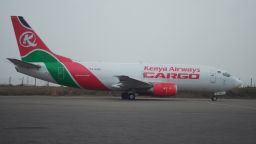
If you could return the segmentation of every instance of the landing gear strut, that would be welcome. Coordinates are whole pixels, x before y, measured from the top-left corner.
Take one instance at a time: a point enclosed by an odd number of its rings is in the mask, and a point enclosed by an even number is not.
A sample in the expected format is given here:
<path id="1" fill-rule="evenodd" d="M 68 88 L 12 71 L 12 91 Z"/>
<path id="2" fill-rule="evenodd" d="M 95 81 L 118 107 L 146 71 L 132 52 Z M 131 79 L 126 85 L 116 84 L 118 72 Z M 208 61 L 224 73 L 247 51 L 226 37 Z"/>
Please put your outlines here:
<path id="1" fill-rule="evenodd" d="M 218 97 L 219 96 L 213 95 L 211 98 L 212 101 L 217 101 Z"/>
<path id="2" fill-rule="evenodd" d="M 133 92 L 124 92 L 123 94 L 122 92 L 121 98 L 124 100 L 135 100 L 136 96 L 137 95 Z"/>
<path id="3" fill-rule="evenodd" d="M 217 101 L 219 95 L 220 96 L 225 95 L 227 93 L 224 91 L 220 91 L 218 92 L 214 92 L 211 98 L 212 101 Z"/>

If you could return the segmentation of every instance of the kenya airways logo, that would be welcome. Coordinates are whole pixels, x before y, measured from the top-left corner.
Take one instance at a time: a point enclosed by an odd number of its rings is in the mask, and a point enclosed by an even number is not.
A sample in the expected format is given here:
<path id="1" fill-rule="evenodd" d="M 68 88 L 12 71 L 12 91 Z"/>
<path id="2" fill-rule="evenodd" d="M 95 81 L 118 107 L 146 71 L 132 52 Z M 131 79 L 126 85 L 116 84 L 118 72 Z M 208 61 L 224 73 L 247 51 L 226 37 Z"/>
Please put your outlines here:
<path id="1" fill-rule="evenodd" d="M 36 37 L 34 33 L 32 32 L 26 31 L 28 32 L 25 32 L 21 34 L 19 39 L 20 45 L 22 45 L 24 47 L 35 47 L 37 45 L 36 42 Z"/>

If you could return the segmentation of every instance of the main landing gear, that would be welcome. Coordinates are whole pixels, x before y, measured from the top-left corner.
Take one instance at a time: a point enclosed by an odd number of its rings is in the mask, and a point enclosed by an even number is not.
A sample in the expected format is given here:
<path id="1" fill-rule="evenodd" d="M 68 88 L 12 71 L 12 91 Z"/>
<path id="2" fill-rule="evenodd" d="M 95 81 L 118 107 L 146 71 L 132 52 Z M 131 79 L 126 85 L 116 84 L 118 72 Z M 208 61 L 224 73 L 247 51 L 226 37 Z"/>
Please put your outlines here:
<path id="1" fill-rule="evenodd" d="M 212 101 L 217 101 L 218 97 L 217 95 L 213 95 L 211 98 Z"/>
<path id="2" fill-rule="evenodd" d="M 124 92 L 123 94 L 122 92 L 121 98 L 124 100 L 135 100 L 136 96 L 137 95 L 133 92 Z"/>

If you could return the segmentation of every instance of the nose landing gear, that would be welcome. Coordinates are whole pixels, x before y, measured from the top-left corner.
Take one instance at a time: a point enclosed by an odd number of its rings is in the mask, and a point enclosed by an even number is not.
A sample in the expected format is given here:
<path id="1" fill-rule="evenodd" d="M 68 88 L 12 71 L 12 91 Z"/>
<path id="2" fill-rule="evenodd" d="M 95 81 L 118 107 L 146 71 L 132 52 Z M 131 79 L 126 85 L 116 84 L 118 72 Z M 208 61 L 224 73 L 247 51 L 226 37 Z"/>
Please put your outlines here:
<path id="1" fill-rule="evenodd" d="M 217 101 L 218 97 L 218 96 L 225 95 L 227 93 L 224 91 L 221 91 L 213 93 L 212 97 L 211 98 L 212 101 Z"/>
<path id="2" fill-rule="evenodd" d="M 217 95 L 213 95 L 211 98 L 212 101 L 217 101 L 218 97 Z"/>

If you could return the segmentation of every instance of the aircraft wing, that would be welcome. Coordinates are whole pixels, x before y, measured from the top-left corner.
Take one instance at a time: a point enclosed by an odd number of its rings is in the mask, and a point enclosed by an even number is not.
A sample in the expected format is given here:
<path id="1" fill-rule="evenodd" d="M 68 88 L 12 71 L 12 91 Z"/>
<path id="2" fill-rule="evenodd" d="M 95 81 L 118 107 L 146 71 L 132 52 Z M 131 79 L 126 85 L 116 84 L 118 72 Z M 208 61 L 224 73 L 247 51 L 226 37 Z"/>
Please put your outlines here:
<path id="1" fill-rule="evenodd" d="M 9 58 L 7 58 L 8 60 L 18 67 L 28 68 L 35 69 L 39 69 L 41 66 L 26 62 L 21 61 L 21 60 Z"/>
<path id="2" fill-rule="evenodd" d="M 138 80 L 134 79 L 124 75 L 120 75 L 122 76 L 114 76 L 117 77 L 119 79 L 119 83 L 112 85 L 113 88 L 121 89 L 125 90 L 132 89 L 147 89 L 152 87 L 152 84 Z"/>

